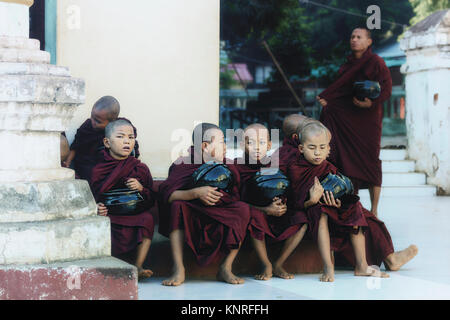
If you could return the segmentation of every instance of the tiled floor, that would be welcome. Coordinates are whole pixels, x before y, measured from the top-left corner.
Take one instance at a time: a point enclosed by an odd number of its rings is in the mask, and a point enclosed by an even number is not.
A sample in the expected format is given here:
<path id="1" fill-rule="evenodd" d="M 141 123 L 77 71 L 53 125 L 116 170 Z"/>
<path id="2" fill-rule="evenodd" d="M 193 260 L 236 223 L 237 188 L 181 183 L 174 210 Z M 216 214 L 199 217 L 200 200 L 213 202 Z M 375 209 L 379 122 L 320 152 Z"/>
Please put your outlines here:
<path id="1" fill-rule="evenodd" d="M 390 232 L 396 249 L 400 250 L 413 243 L 419 247 L 419 254 L 401 270 L 396 272 L 389 272 L 391 278 L 385 279 L 354 277 L 351 271 L 336 271 L 335 283 L 322 283 L 318 281 L 319 274 L 309 275 L 297 274 L 294 280 L 285 280 L 274 278 L 268 281 L 256 281 L 250 276 L 245 277 L 246 283 L 238 286 L 212 281 L 188 280 L 182 286 L 174 288 L 161 286 L 162 278 L 153 278 L 139 284 L 139 298 L 155 300 L 187 299 L 192 300 L 212 300 L 216 299 L 231 300 L 261 300 L 334 299 L 450 299 L 450 197 L 432 197 L 398 198 L 386 197 L 381 200 L 379 211 L 381 219 L 385 222 Z M 370 201 L 364 197 L 361 201 L 368 209 Z"/>

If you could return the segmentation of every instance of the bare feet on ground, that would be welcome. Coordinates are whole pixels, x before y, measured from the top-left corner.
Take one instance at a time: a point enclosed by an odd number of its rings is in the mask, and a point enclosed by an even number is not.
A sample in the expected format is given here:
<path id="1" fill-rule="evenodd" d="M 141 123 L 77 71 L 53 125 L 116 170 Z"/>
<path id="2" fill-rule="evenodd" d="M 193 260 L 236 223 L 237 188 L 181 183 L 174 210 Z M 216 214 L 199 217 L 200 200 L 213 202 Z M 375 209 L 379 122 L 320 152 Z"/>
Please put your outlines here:
<path id="1" fill-rule="evenodd" d="M 138 281 L 143 280 L 150 278 L 153 274 L 152 270 L 148 269 L 140 268 L 138 268 Z"/>
<path id="2" fill-rule="evenodd" d="M 324 266 L 323 274 L 320 276 L 319 280 L 322 282 L 334 282 L 334 267 L 333 265 L 328 267 L 326 266 Z"/>
<path id="3" fill-rule="evenodd" d="M 242 284 L 245 282 L 244 279 L 238 277 L 233 274 L 230 269 L 225 268 L 221 266 L 216 276 L 217 280 L 225 282 L 231 284 Z"/>
<path id="4" fill-rule="evenodd" d="M 290 273 L 287 272 L 282 266 L 276 265 L 274 267 L 274 272 L 273 270 L 274 276 L 284 279 L 293 279 L 294 277 L 294 275 Z"/>
<path id="5" fill-rule="evenodd" d="M 367 265 L 363 265 L 355 268 L 354 273 L 355 276 L 369 276 L 383 278 L 389 278 L 389 276 L 387 273 L 380 271 L 380 270 Z"/>
<path id="6" fill-rule="evenodd" d="M 177 269 L 169 279 L 163 281 L 162 284 L 166 286 L 178 286 L 185 282 L 185 270 L 183 269 L 179 269 L 178 271 Z"/>
<path id="7" fill-rule="evenodd" d="M 266 265 L 265 265 L 262 273 L 260 274 L 255 275 L 255 279 L 258 280 L 262 280 L 266 281 L 271 279 L 273 275 L 272 270 L 272 265 L 270 264 Z"/>
<path id="8" fill-rule="evenodd" d="M 415 257 L 418 253 L 418 249 L 416 245 L 410 245 L 409 247 L 401 251 L 395 252 L 387 257 L 385 261 L 384 261 L 387 268 L 392 271 L 397 271 L 405 264 Z"/>

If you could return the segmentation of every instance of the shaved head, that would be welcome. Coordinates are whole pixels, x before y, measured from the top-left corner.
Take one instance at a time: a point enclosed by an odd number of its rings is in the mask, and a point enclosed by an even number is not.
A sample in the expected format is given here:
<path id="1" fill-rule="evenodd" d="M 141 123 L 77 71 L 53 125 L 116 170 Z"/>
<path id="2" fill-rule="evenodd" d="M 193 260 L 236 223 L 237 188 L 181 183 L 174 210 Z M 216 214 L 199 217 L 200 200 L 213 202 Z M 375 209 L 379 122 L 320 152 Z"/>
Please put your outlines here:
<path id="1" fill-rule="evenodd" d="M 330 130 L 319 121 L 314 119 L 308 118 L 308 119 L 301 123 L 297 128 L 296 133 L 298 134 L 300 142 L 301 140 L 301 133 L 304 127 L 310 124 L 314 123 L 318 125 L 323 127 L 326 130 L 328 139 L 332 140 L 331 139 L 331 134 Z"/>
<path id="2" fill-rule="evenodd" d="M 129 121 L 120 119 L 122 120 L 118 120 L 111 122 L 106 126 L 105 131 L 105 137 L 107 138 L 111 138 L 117 128 L 123 126 L 129 126 L 132 128 L 133 128 L 132 124 Z"/>
<path id="3" fill-rule="evenodd" d="M 93 110 L 98 111 L 106 111 L 108 116 L 108 121 L 113 121 L 117 119 L 120 113 L 120 104 L 117 99 L 111 96 L 105 96 L 101 98 L 93 105 Z"/>
<path id="4" fill-rule="evenodd" d="M 307 139 L 313 136 L 319 135 L 322 134 L 326 135 L 327 138 L 329 138 L 329 132 L 327 128 L 320 122 L 316 120 L 308 123 L 303 126 L 299 132 L 299 139 L 301 144 L 304 144 Z"/>
<path id="5" fill-rule="evenodd" d="M 244 129 L 244 134 L 245 134 L 251 130 L 256 132 L 258 133 L 262 131 L 266 131 L 267 133 L 268 140 L 270 140 L 270 132 L 267 127 L 260 123 L 255 123 L 248 126 Z"/>
<path id="6" fill-rule="evenodd" d="M 192 138 L 193 143 L 195 143 L 195 139 L 198 138 L 196 137 L 201 138 L 201 142 L 211 142 L 212 136 L 210 135 L 214 134 L 211 132 L 214 130 L 219 130 L 221 133 L 222 131 L 219 126 L 216 125 L 211 123 L 200 123 L 195 127 L 193 131 Z"/>
<path id="7" fill-rule="evenodd" d="M 308 117 L 301 115 L 297 114 L 293 114 L 286 117 L 283 122 L 283 126 L 282 129 L 285 135 L 291 137 L 292 135 L 297 133 L 297 128 L 301 123 L 307 119 L 308 119 Z"/>

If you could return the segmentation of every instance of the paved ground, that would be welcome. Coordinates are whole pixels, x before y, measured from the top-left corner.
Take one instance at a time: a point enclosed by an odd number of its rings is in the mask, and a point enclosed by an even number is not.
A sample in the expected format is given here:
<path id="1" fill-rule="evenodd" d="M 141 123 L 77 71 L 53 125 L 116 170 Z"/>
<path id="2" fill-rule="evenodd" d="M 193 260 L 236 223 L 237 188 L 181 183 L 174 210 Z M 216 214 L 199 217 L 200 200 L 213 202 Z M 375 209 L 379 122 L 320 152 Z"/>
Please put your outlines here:
<path id="1" fill-rule="evenodd" d="M 354 277 L 351 271 L 337 270 L 334 283 L 322 283 L 318 281 L 319 274 L 309 275 L 298 274 L 293 280 L 285 280 L 274 278 L 269 281 L 256 281 L 250 275 L 245 277 L 246 281 L 244 285 L 235 286 L 212 281 L 187 280 L 185 284 L 176 288 L 169 288 L 161 285 L 162 278 L 154 278 L 139 284 L 139 298 L 145 300 L 169 300 L 173 299 L 206 300 L 222 299 L 227 300 L 254 300 L 265 299 L 269 300 L 332 299 L 450 299 L 450 197 L 440 197 L 392 198 L 386 197 L 381 200 L 379 211 L 381 219 L 385 222 L 390 231 L 396 249 L 400 250 L 413 243 L 419 247 L 419 254 L 399 272 L 389 272 L 391 278 L 383 279 Z M 366 207 L 370 207 L 368 199 L 364 197 L 362 201 Z"/>

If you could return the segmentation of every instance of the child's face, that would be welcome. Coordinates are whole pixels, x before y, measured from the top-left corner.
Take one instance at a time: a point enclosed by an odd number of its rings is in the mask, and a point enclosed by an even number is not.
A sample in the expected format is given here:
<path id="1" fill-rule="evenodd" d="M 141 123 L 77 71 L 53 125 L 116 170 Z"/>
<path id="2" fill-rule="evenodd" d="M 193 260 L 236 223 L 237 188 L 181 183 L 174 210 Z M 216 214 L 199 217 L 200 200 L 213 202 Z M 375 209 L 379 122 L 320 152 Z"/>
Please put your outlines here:
<path id="1" fill-rule="evenodd" d="M 299 150 L 304 156 L 307 161 L 314 165 L 320 165 L 328 157 L 330 150 L 329 139 L 326 133 L 320 133 L 315 135 L 309 136 L 304 142 L 299 145 Z"/>
<path id="2" fill-rule="evenodd" d="M 202 145 L 203 156 L 205 162 L 211 161 L 215 161 L 222 162 L 225 156 L 226 152 L 226 145 L 224 141 L 224 135 L 222 131 L 217 129 L 209 129 L 205 136 L 205 140 L 210 142 L 203 142 Z"/>
<path id="3" fill-rule="evenodd" d="M 116 159 L 121 160 L 128 158 L 134 148 L 135 144 L 135 137 L 133 127 L 128 125 L 126 125 L 117 127 L 113 133 L 110 138 L 105 138 L 104 141 L 105 146 L 109 149 L 111 156 Z"/>
<path id="4" fill-rule="evenodd" d="M 105 128 L 109 123 L 110 122 L 108 116 L 109 116 L 107 110 L 97 110 L 94 108 L 91 113 L 91 124 L 94 129 L 94 130 L 101 131 L 99 130 L 104 130 Z"/>
<path id="5" fill-rule="evenodd" d="M 245 132 L 245 152 L 251 160 L 259 161 L 265 157 L 267 153 L 271 148 L 271 142 L 269 139 L 269 135 L 267 130 L 263 129 L 251 129 Z"/>

